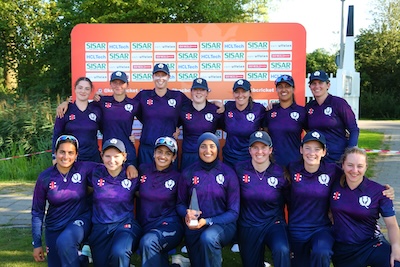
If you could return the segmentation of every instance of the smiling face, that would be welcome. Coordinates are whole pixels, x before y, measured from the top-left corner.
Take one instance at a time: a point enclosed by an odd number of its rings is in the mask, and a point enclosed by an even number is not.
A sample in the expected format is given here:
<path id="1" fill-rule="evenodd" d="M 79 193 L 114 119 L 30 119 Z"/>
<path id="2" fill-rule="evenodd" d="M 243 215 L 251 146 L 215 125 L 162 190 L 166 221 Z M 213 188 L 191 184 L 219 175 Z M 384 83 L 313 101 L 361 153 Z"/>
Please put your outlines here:
<path id="1" fill-rule="evenodd" d="M 201 160 L 207 163 L 211 163 L 212 162 L 217 158 L 218 154 L 218 149 L 217 145 L 211 140 L 207 139 L 200 144 L 199 151 L 199 156 Z"/>
<path id="2" fill-rule="evenodd" d="M 114 176 L 119 173 L 122 169 L 122 166 L 126 159 L 126 153 L 121 152 L 117 149 L 113 147 L 111 147 L 102 152 L 102 159 L 105 167 L 107 168 L 108 172 Z"/>
<path id="3" fill-rule="evenodd" d="M 312 167 L 319 166 L 322 158 L 326 155 L 326 151 L 324 147 L 320 142 L 316 141 L 311 141 L 304 143 L 300 148 L 300 152 L 303 156 L 304 164 L 310 167 Z"/>
<path id="4" fill-rule="evenodd" d="M 67 142 L 63 143 L 59 145 L 55 155 L 56 156 L 56 160 L 57 166 L 62 173 L 67 172 L 71 167 L 76 160 L 78 155 L 75 145 L 71 143 Z"/>
<path id="5" fill-rule="evenodd" d="M 192 101 L 197 104 L 204 104 L 207 100 L 208 91 L 203 89 L 195 88 L 191 90 L 191 93 Z"/>
<path id="6" fill-rule="evenodd" d="M 90 94 L 92 90 L 91 84 L 87 81 L 85 80 L 81 80 L 76 84 L 75 89 L 76 99 L 80 101 L 88 101 Z"/>
<path id="7" fill-rule="evenodd" d="M 236 107 L 240 110 L 246 108 L 249 102 L 250 94 L 251 94 L 250 91 L 247 91 L 242 88 L 237 88 L 233 93 L 233 94 L 235 101 Z"/>
<path id="8" fill-rule="evenodd" d="M 319 97 L 323 97 L 327 95 L 328 94 L 328 90 L 330 86 L 330 83 L 319 80 L 313 80 L 309 85 L 309 87 L 312 93 L 315 98 Z"/>
<path id="9" fill-rule="evenodd" d="M 111 89 L 113 90 L 113 95 L 116 96 L 125 96 L 126 94 L 126 90 L 128 86 L 128 83 L 123 82 L 122 80 L 117 79 L 110 82 Z"/>
<path id="10" fill-rule="evenodd" d="M 280 82 L 276 87 L 276 88 L 280 102 L 284 102 L 293 101 L 293 97 L 294 89 L 292 86 L 285 82 Z"/>
<path id="11" fill-rule="evenodd" d="M 263 143 L 259 142 L 255 142 L 249 149 L 250 154 L 252 158 L 252 162 L 258 164 L 262 164 L 268 162 L 271 154 L 273 150 L 272 147 L 268 146 Z"/>
<path id="12" fill-rule="evenodd" d="M 342 168 L 345 174 L 347 184 L 353 188 L 357 187 L 362 181 L 364 176 L 367 169 L 367 163 L 366 156 L 362 154 L 356 153 L 351 153 L 347 155 L 343 163 L 342 164 Z"/>
<path id="13" fill-rule="evenodd" d="M 165 146 L 159 146 L 155 149 L 154 153 L 154 157 L 155 163 L 157 170 L 161 171 L 167 168 L 172 164 L 173 160 L 175 160 L 176 156 L 170 149 Z"/>
<path id="14" fill-rule="evenodd" d="M 170 76 L 164 72 L 160 71 L 159 71 L 153 74 L 153 80 L 155 88 L 160 90 L 167 89 L 168 85 L 168 83 Z"/>

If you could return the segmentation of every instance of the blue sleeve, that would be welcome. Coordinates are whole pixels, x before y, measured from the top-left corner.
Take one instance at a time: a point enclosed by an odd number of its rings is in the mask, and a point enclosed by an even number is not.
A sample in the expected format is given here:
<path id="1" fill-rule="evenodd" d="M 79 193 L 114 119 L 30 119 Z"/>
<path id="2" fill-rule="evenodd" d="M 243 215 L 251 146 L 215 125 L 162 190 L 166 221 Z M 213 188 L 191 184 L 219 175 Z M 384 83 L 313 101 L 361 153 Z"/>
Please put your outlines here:
<path id="1" fill-rule="evenodd" d="M 41 247 L 42 245 L 42 231 L 43 219 L 45 214 L 46 200 L 46 192 L 42 184 L 42 180 L 40 176 L 39 176 L 34 189 L 31 215 L 32 213 L 32 236 L 33 244 L 34 248 Z"/>

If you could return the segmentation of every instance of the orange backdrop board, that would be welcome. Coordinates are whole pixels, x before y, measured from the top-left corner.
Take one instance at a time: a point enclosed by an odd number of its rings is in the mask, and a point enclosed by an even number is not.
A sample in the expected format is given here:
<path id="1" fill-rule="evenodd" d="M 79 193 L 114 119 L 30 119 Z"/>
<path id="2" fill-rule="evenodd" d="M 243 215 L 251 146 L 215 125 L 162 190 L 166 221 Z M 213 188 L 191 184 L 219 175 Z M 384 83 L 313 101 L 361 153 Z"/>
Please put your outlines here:
<path id="1" fill-rule="evenodd" d="M 298 104 L 304 105 L 305 97 L 304 79 L 306 70 L 306 32 L 302 25 L 295 23 L 211 23 L 207 24 L 80 24 L 74 27 L 71 34 L 71 49 L 72 85 L 79 76 L 87 76 L 92 80 L 96 91 L 100 91 L 107 95 L 113 94 L 108 85 L 110 74 L 114 71 L 125 71 L 129 77 L 129 83 L 128 96 L 133 97 L 142 89 L 153 89 L 152 70 L 155 63 L 167 63 L 171 72 L 169 88 L 179 90 L 190 97 L 190 89 L 193 79 L 199 77 L 207 79 L 211 91 L 208 98 L 212 100 L 220 100 L 224 102 L 232 99 L 232 84 L 239 79 L 248 79 L 252 85 L 252 94 L 255 101 L 266 104 L 277 100 L 274 81 L 280 74 L 289 74 L 293 76 L 296 82 L 295 94 Z"/>

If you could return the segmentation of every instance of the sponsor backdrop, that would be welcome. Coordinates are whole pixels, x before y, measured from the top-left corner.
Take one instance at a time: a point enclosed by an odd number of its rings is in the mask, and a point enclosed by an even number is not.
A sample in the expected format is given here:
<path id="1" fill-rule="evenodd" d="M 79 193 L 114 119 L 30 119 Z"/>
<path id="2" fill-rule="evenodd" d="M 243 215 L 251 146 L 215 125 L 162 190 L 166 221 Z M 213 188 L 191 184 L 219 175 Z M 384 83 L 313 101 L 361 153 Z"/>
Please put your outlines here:
<path id="1" fill-rule="evenodd" d="M 190 89 L 193 79 L 200 77 L 207 79 L 210 89 L 209 100 L 219 100 L 224 102 L 232 99 L 232 84 L 239 79 L 248 79 L 252 85 L 252 95 L 255 100 L 265 105 L 277 100 L 274 81 L 280 74 L 289 74 L 293 76 L 296 82 L 295 96 L 298 103 L 304 105 L 305 97 L 304 81 L 306 64 L 306 32 L 302 25 L 295 23 L 227 23 L 211 24 L 79 24 L 72 29 L 71 37 L 72 85 L 79 76 L 87 76 L 93 81 L 96 91 L 100 91 L 106 95 L 113 94 L 108 85 L 110 74 L 114 71 L 125 71 L 129 77 L 129 83 L 128 96 L 133 97 L 142 89 L 153 89 L 152 72 L 154 64 L 162 62 L 168 65 L 171 72 L 169 88 L 179 90 L 190 97 Z M 140 132 L 140 124 L 135 121 L 134 128 L 136 133 Z"/>

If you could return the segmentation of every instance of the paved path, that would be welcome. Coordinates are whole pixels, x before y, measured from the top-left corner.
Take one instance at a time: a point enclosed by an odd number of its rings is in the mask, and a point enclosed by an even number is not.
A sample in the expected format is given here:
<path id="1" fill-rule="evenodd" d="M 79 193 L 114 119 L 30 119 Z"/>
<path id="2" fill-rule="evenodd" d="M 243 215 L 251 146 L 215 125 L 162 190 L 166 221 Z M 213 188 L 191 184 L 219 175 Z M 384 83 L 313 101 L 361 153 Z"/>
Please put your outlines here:
<path id="1" fill-rule="evenodd" d="M 33 184 L 8 184 L 0 183 L 0 227 L 30 227 L 31 223 L 31 205 L 33 188 Z M 400 154 L 394 155 L 388 155 L 382 154 L 378 159 L 375 167 L 376 181 L 383 184 L 389 184 L 394 187 L 396 193 L 395 206 L 397 214 L 397 219 L 400 224 Z M 400 121 L 359 121 L 359 127 L 362 129 L 367 129 L 381 132 L 385 134 L 384 143 L 391 150 L 400 151 Z"/>

